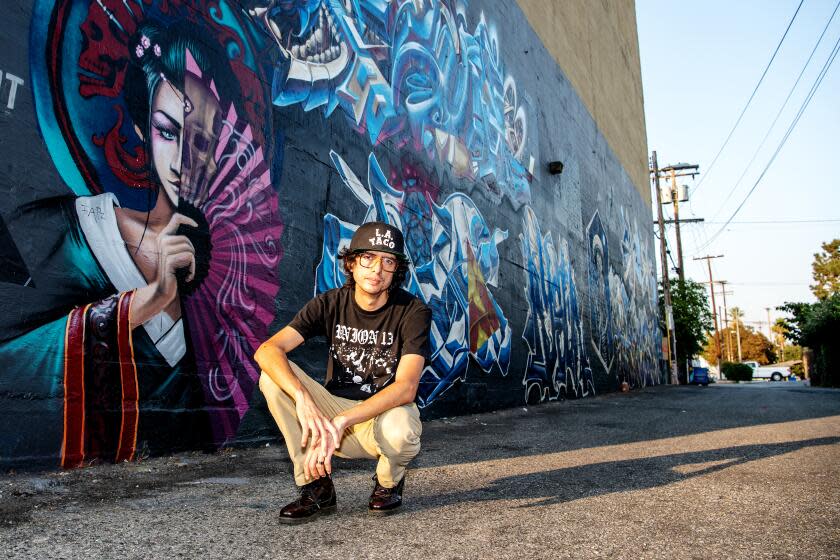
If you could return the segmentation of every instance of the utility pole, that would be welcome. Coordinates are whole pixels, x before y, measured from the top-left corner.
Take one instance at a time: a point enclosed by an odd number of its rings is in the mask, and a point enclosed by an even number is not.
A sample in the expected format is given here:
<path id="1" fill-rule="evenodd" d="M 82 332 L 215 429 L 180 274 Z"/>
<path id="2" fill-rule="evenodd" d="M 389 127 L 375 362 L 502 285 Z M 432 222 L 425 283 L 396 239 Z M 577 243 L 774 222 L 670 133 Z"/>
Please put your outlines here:
<path id="1" fill-rule="evenodd" d="M 676 181 L 677 177 L 691 176 L 692 178 L 699 174 L 699 165 L 683 163 L 667 166 L 659 171 L 669 174 L 671 183 L 670 190 L 670 201 L 674 206 L 674 223 L 676 227 L 676 237 L 678 260 L 678 272 L 681 283 L 685 280 L 683 257 L 681 239 L 679 212 L 679 201 L 688 201 L 687 188 L 681 193 Z M 678 171 L 685 171 L 679 174 Z"/>
<path id="2" fill-rule="evenodd" d="M 723 308 L 724 328 L 727 332 L 726 341 L 727 361 L 732 361 L 731 344 L 730 337 L 731 339 L 731 332 L 729 331 L 728 318 L 728 312 L 726 299 L 726 295 L 734 293 L 726 291 L 726 284 L 729 282 L 725 280 L 721 280 L 717 282 L 721 285 L 722 291 L 721 293 L 723 297 Z"/>
<path id="3" fill-rule="evenodd" d="M 772 330 L 772 325 L 771 321 L 770 308 L 766 307 L 768 330 L 768 339 L 773 347 L 777 346 Z"/>
<path id="4" fill-rule="evenodd" d="M 717 361 L 718 375 L 721 375 L 720 364 L 721 350 L 720 336 L 717 315 L 717 309 L 715 299 L 714 281 L 713 279 L 710 261 L 715 258 L 721 258 L 725 255 L 712 256 L 708 255 L 704 257 L 697 257 L 692 260 L 706 260 L 709 274 L 709 285 L 712 299 L 711 304 L 714 322 L 715 332 L 715 336 L 717 347 L 716 357 Z"/>
<path id="5" fill-rule="evenodd" d="M 740 321 L 736 318 L 735 322 L 736 328 L 736 336 L 738 356 L 738 362 L 741 363 L 742 361 L 741 338 L 740 340 L 740 328 L 739 330 Z"/>
<path id="6" fill-rule="evenodd" d="M 653 150 L 651 160 L 651 173 L 653 174 L 656 196 L 657 215 L 660 235 L 660 253 L 662 272 L 662 281 L 665 304 L 665 318 L 666 332 L 668 339 L 668 362 L 672 384 L 679 384 L 676 359 L 676 340 L 673 325 L 673 316 L 669 277 L 668 276 L 667 253 L 665 242 L 665 232 L 663 218 L 661 193 L 659 180 L 660 176 L 656 151 Z"/>
<path id="7" fill-rule="evenodd" d="M 772 345 L 773 341 L 773 338 L 771 326 L 773 324 L 771 323 L 770 308 L 768 307 L 765 308 L 767 314 L 768 336 L 768 340 L 770 340 Z"/>

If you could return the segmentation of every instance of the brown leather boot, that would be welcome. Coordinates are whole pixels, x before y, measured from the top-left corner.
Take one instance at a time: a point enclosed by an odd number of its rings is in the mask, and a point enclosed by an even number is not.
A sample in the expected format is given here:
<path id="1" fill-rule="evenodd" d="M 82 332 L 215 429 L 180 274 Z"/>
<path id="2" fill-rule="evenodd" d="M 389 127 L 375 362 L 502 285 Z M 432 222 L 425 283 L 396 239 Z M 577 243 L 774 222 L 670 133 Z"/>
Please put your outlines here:
<path id="1" fill-rule="evenodd" d="M 402 505 L 402 495 L 404 486 L 405 476 L 400 480 L 394 488 L 386 488 L 379 484 L 377 476 L 375 474 L 373 478 L 375 485 L 374 489 L 370 497 L 369 504 L 369 511 L 373 513 L 385 515 L 392 513 Z"/>
<path id="2" fill-rule="evenodd" d="M 279 518 L 281 523 L 290 524 L 298 524 L 312 521 L 321 515 L 327 515 L 335 512 L 337 503 L 335 490 L 332 479 L 328 476 L 320 478 L 300 487 L 300 497 L 287 505 L 281 510 Z"/>

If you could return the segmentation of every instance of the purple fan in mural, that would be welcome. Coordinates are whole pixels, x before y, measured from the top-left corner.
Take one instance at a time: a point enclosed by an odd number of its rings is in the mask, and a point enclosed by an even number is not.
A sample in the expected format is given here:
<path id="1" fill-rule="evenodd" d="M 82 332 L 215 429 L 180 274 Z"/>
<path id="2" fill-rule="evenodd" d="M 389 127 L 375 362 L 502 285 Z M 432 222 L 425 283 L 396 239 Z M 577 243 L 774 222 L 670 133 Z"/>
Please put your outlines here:
<path id="1" fill-rule="evenodd" d="M 268 335 L 267 328 L 274 315 L 273 303 L 279 286 L 275 268 L 281 256 L 280 238 L 282 226 L 278 218 L 277 198 L 271 186 L 269 171 L 261 148 L 255 144 L 250 125 L 238 119 L 235 108 L 231 106 L 224 120 L 212 164 L 216 169 L 214 176 L 206 180 L 207 186 L 200 182 L 182 187 L 182 197 L 201 211 L 208 222 L 211 250 L 206 278 L 184 301 L 183 306 L 195 352 L 198 372 L 202 379 L 217 443 L 222 443 L 234 436 L 240 420 L 245 412 L 259 373 L 251 358 L 257 347 Z"/>

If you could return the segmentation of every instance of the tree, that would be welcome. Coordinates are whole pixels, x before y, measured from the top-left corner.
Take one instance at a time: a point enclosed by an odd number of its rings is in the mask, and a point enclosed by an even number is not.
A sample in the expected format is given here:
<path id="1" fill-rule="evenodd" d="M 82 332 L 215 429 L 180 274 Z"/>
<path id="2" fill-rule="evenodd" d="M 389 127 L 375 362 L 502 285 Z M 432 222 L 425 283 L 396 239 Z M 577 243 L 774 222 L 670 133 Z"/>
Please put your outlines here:
<path id="1" fill-rule="evenodd" d="M 678 280 L 672 284 L 671 298 L 674 321 L 674 328 L 677 345 L 676 354 L 679 374 L 681 382 L 685 381 L 685 365 L 687 361 L 697 355 L 702 349 L 706 337 L 706 333 L 712 329 L 712 316 L 710 311 L 705 287 L 700 283 L 689 280 L 682 281 Z M 660 309 L 664 311 L 664 298 L 660 289 Z"/>
<path id="2" fill-rule="evenodd" d="M 818 301 L 814 304 L 799 302 L 788 302 L 777 308 L 791 316 L 782 319 L 781 324 L 784 336 L 796 344 L 811 349 L 813 353 L 813 360 L 809 373 L 813 385 L 840 386 L 840 346 L 837 342 L 840 329 L 840 239 L 835 239 L 822 245 L 823 252 L 815 254 L 812 265 L 813 277 L 816 283 L 811 288 Z"/>
<path id="3" fill-rule="evenodd" d="M 785 336 L 794 343 L 811 349 L 814 353 L 814 359 L 810 373 L 812 385 L 840 386 L 840 346 L 836 343 L 840 329 L 840 291 L 835 293 L 816 303 L 787 303 L 777 309 L 791 314 L 790 318 L 784 318 Z"/>
<path id="4" fill-rule="evenodd" d="M 812 274 L 815 284 L 810 286 L 812 291 L 819 301 L 825 300 L 834 294 L 840 293 L 840 239 L 834 239 L 833 241 L 824 243 L 821 246 L 824 252 L 814 253 L 814 260 L 812 264 Z"/>
<path id="5" fill-rule="evenodd" d="M 784 319 L 778 317 L 771 329 L 775 336 L 775 344 L 780 349 L 781 355 L 780 357 L 781 361 L 794 360 L 800 360 L 802 357 L 802 347 L 797 345 L 786 344 L 787 332 L 787 327 Z"/>
<path id="6" fill-rule="evenodd" d="M 725 344 L 728 339 L 735 340 L 736 334 L 736 328 L 740 332 L 741 350 L 741 361 L 753 360 L 762 365 L 774 363 L 777 358 L 773 345 L 767 337 L 760 332 L 739 322 L 727 328 L 722 329 L 720 335 L 721 343 Z M 716 362 L 717 350 L 717 342 L 714 337 L 709 337 L 703 352 L 704 358 L 711 363 Z M 737 355 L 733 356 L 737 360 Z"/>
<path id="7" fill-rule="evenodd" d="M 732 356 L 740 362 L 742 359 L 742 353 L 740 335 L 740 330 L 741 320 L 744 316 L 743 312 L 738 306 L 733 306 L 729 312 L 733 327 L 735 330 L 735 350 L 731 350 Z"/>
<path id="8" fill-rule="evenodd" d="M 761 332 L 750 327 L 742 328 L 741 339 L 743 360 L 753 360 L 762 365 L 770 364 L 775 362 L 777 358 L 773 343 Z"/>

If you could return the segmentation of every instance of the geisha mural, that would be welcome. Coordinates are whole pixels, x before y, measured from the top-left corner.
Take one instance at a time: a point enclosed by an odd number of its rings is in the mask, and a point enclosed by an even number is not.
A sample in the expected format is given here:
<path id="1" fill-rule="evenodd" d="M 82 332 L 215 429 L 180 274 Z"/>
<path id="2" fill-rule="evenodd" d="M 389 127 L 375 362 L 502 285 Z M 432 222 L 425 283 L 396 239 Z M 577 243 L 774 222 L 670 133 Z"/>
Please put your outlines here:
<path id="1" fill-rule="evenodd" d="M 13 119 L 0 119 L 0 139 L 6 151 L 29 122 L 27 145 L 2 159 L 0 218 L 0 435 L 0 463 L 78 466 L 97 461 L 119 461 L 185 449 L 211 449 L 276 433 L 271 425 L 262 433 L 253 351 L 314 293 L 341 285 L 345 279 L 335 256 L 363 220 L 377 219 L 401 226 L 413 266 L 406 287 L 432 307 L 431 358 L 423 373 L 417 399 L 427 416 L 590 396 L 626 380 L 634 387 L 657 382 L 658 338 L 652 244 L 643 227 L 649 210 L 634 191 L 622 198 L 620 214 L 593 207 L 621 190 L 598 183 L 606 176 L 627 177 L 621 168 L 571 178 L 570 170 L 618 165 L 585 108 L 515 3 L 459 0 L 31 0 L 30 29 L 0 28 L 20 36 L 21 60 L 0 60 L 0 69 L 30 70 L 17 87 Z M 537 155 L 565 160 L 567 172 L 549 177 Z M 303 360 L 321 364 L 317 344 L 300 349 Z"/>
<path id="2" fill-rule="evenodd" d="M 1 389 L 35 395 L 35 423 L 0 440 L 4 457 L 56 457 L 65 468 L 99 460 L 118 461 L 175 448 L 218 447 L 234 439 L 259 375 L 251 356 L 267 335 L 279 282 L 275 272 L 281 255 L 280 237 L 283 228 L 272 183 L 270 141 L 263 80 L 254 59 L 256 45 L 238 8 L 225 2 L 129 2 L 100 0 L 93 2 L 38 2 L 34 10 L 31 33 L 31 70 L 38 122 L 45 142 L 65 186 L 65 193 L 31 202 L 15 210 L 8 221 L 10 231 L 42 232 L 28 255 L 30 284 L 13 294 L 26 303 L 19 315 L 3 318 L 0 348 Z"/>

